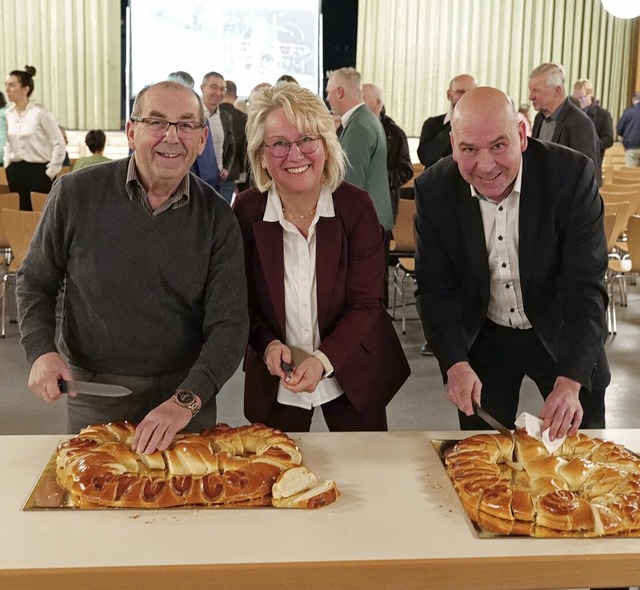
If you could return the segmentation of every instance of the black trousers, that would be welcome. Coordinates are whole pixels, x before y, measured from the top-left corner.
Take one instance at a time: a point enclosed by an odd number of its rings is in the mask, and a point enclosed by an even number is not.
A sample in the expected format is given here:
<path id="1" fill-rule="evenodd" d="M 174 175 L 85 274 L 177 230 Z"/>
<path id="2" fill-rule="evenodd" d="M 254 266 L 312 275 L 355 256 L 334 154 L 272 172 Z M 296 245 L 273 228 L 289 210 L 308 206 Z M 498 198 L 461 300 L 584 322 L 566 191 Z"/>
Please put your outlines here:
<path id="1" fill-rule="evenodd" d="M 18 162 L 12 162 L 6 169 L 6 173 L 10 191 L 19 193 L 20 199 L 20 210 L 31 211 L 32 209 L 30 193 L 35 192 L 50 193 L 52 182 L 46 174 L 46 168 L 47 164 L 35 163 L 22 161 Z"/>
<path id="2" fill-rule="evenodd" d="M 518 408 L 521 383 L 525 375 L 529 376 L 536 384 L 544 399 L 552 392 L 557 375 L 556 363 L 545 348 L 533 329 L 527 330 L 520 330 L 499 326 L 488 319 L 469 352 L 470 363 L 482 383 L 481 403 L 483 407 L 506 426 L 513 429 Z M 581 428 L 605 428 L 604 394 L 610 379 L 609 367 L 603 349 L 593 374 L 591 392 L 582 386 L 579 394 L 584 413 Z M 460 426 L 464 430 L 486 430 L 490 428 L 483 420 L 476 416 L 467 416 L 459 411 Z"/>

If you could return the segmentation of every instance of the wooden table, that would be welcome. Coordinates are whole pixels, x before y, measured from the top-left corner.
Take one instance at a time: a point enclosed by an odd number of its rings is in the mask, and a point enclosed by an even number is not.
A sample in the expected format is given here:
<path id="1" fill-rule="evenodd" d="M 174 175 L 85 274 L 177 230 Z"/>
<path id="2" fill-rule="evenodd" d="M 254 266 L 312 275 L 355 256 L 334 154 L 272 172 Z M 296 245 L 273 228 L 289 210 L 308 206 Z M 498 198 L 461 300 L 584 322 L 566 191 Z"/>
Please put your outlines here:
<path id="1" fill-rule="evenodd" d="M 0 450 L 4 466 L 0 496 L 0 589 L 151 589 L 208 588 L 308 590 L 373 588 L 458 590 L 462 588 L 529 589 L 637 585 L 640 580 L 640 538 L 580 539 L 478 538 L 466 517 L 430 440 L 462 438 L 460 432 L 392 432 L 388 433 L 315 433 L 296 435 L 306 463 L 321 477 L 335 478 L 343 494 L 336 504 L 314 511 L 263 508 L 241 509 L 189 509 L 154 511 L 116 510 L 72 510 L 22 511 L 22 507 L 61 436 L 0 436 Z M 640 435 L 633 429 L 589 432 L 621 443 L 640 450 Z"/>

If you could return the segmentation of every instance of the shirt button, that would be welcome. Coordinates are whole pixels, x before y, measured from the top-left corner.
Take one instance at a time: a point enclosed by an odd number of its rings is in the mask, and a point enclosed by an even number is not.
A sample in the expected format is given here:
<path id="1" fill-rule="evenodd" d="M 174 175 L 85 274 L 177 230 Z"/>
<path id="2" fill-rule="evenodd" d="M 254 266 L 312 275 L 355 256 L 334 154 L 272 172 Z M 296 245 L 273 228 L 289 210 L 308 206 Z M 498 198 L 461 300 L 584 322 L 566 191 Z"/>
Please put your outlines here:
<path id="1" fill-rule="evenodd" d="M 500 236 L 498 236 L 498 240 L 501 241 L 503 240 L 503 238 L 500 234 Z"/>
<path id="2" fill-rule="evenodd" d="M 510 308 L 510 312 L 513 313 L 515 312 L 515 309 L 514 308 Z"/>
<path id="3" fill-rule="evenodd" d="M 507 284 L 505 285 L 506 289 L 509 289 L 511 287 L 509 286 L 511 285 Z"/>
<path id="4" fill-rule="evenodd" d="M 499 206 L 498 210 L 501 211 L 503 211 L 503 207 L 501 206 Z"/>
<path id="5" fill-rule="evenodd" d="M 503 267 L 501 268 L 506 268 L 507 266 L 507 264 L 503 262 L 501 266 Z"/>

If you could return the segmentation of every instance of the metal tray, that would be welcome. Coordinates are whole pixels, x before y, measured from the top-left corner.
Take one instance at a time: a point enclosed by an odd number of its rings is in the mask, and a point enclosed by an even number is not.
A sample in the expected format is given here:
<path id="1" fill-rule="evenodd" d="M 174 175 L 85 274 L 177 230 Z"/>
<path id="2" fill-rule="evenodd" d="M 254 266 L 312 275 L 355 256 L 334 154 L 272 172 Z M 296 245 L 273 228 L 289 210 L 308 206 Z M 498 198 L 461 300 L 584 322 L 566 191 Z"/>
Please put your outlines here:
<path id="1" fill-rule="evenodd" d="M 472 517 L 468 513 L 466 508 L 452 482 L 451 483 L 453 488 L 460 503 L 461 508 L 472 530 L 478 538 L 485 539 L 505 538 L 514 539 L 525 539 L 538 538 L 542 539 L 555 538 L 570 538 L 574 539 L 579 538 L 597 539 L 616 538 L 636 538 L 640 537 L 640 530 L 631 531 L 623 534 L 595 537 L 584 533 L 574 532 L 549 531 L 549 536 L 543 536 L 539 537 L 527 535 L 520 535 L 514 534 L 508 535 L 497 533 L 487 529 L 480 524 L 474 521 Z M 446 439 L 444 440 L 432 439 L 431 442 L 446 471 L 446 465 L 445 460 L 448 454 L 451 450 L 461 439 Z M 633 451 L 629 451 L 634 454 L 638 454 Z"/>

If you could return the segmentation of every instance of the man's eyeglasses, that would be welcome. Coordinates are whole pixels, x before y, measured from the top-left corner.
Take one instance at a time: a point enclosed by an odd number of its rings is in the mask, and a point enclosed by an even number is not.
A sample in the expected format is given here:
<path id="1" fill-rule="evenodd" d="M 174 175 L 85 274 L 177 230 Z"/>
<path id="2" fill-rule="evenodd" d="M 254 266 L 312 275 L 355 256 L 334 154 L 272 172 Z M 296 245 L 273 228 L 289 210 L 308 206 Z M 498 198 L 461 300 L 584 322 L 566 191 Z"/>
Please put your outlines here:
<path id="1" fill-rule="evenodd" d="M 323 136 L 303 136 L 294 142 L 290 142 L 282 139 L 276 140 L 269 144 L 265 143 L 264 145 L 269 151 L 272 156 L 276 158 L 285 158 L 289 153 L 292 145 L 295 143 L 301 153 L 307 155 L 313 153 L 317 150 L 319 141 Z"/>
<path id="2" fill-rule="evenodd" d="M 152 134 L 156 136 L 161 136 L 166 134 L 171 126 L 175 126 L 178 136 L 186 138 L 193 137 L 197 131 L 203 128 L 206 124 L 193 121 L 187 121 L 171 122 L 160 118 L 142 117 L 131 116 L 131 121 L 144 123 Z"/>

